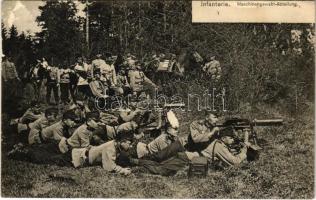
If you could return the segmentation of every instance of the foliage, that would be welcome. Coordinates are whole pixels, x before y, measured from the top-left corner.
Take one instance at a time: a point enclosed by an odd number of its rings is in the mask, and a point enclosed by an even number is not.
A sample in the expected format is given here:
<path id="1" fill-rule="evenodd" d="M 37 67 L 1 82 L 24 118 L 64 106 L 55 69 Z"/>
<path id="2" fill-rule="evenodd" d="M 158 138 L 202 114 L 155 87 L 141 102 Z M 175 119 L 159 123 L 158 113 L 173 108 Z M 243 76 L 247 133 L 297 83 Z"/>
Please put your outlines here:
<path id="1" fill-rule="evenodd" d="M 29 32 L 25 33 L 23 32 L 19 34 L 16 27 L 13 24 L 7 31 L 2 22 L 2 35 L 3 53 L 8 56 L 12 58 L 11 59 L 15 64 L 17 66 L 17 70 L 21 78 L 22 76 L 23 78 L 24 73 L 29 70 L 32 65 L 34 64 L 35 60 L 35 55 L 34 42 Z"/>
<path id="2" fill-rule="evenodd" d="M 59 1 L 55 0 L 53 1 L 47 1 L 45 5 L 39 7 L 41 14 L 36 20 L 41 27 L 42 27 L 42 31 L 37 34 L 40 44 L 39 43 L 40 48 L 38 52 L 40 57 L 44 57 L 49 60 L 51 64 L 58 64 L 56 65 L 69 64 L 75 62 L 75 58 L 82 53 L 82 49 L 83 39 L 79 21 L 78 17 L 76 15 L 77 9 L 74 2 L 70 1 Z"/>

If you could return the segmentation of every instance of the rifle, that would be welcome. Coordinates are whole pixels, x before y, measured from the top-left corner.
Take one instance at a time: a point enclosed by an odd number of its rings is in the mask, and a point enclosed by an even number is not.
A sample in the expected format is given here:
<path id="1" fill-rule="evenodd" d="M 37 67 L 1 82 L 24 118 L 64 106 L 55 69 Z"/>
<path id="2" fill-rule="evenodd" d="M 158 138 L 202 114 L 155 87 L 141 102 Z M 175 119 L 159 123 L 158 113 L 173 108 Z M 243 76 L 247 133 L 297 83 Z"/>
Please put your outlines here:
<path id="1" fill-rule="evenodd" d="M 232 118 L 230 119 L 226 119 L 226 121 L 222 124 L 218 124 L 215 126 L 223 128 L 219 131 L 231 131 L 235 130 L 236 131 L 240 130 L 244 132 L 245 132 L 244 139 L 236 138 L 235 142 L 236 141 L 237 145 L 241 145 L 244 146 L 246 142 L 249 142 L 249 135 L 250 135 L 253 142 L 248 148 L 249 154 L 251 155 L 247 155 L 248 160 L 253 160 L 257 158 L 258 158 L 258 151 L 262 149 L 258 144 L 258 141 L 257 134 L 254 128 L 260 126 L 260 127 L 273 126 L 279 126 L 283 125 L 283 119 L 262 119 L 260 120 L 256 119 L 252 120 L 239 118 Z M 231 129 L 229 130 L 226 129 Z"/>

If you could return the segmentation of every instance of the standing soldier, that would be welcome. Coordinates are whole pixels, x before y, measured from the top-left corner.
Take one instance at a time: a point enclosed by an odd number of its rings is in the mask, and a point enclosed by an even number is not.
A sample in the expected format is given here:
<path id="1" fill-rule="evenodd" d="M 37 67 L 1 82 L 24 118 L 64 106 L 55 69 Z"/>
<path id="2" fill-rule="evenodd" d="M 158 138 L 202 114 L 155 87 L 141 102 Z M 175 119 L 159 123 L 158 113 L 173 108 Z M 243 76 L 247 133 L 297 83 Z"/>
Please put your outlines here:
<path id="1" fill-rule="evenodd" d="M 76 100 L 75 92 L 77 87 L 79 77 L 78 79 L 78 77 L 77 73 L 75 71 L 75 65 L 71 65 L 70 67 L 71 73 L 69 75 L 69 81 L 70 79 L 69 88 L 70 94 L 73 102 L 77 101 Z"/>
<path id="2" fill-rule="evenodd" d="M 13 62 L 10 62 L 10 59 L 4 55 L 2 55 L 2 60 L 3 58 L 2 65 L 2 72 L 1 70 L 2 76 L 3 86 L 4 91 L 3 96 L 6 103 L 6 100 L 12 100 L 12 97 L 16 96 L 17 85 L 17 81 L 20 81 L 20 77 L 19 79 L 16 69 L 16 68 Z"/>
<path id="3" fill-rule="evenodd" d="M 67 68 L 66 64 L 65 63 L 59 73 L 60 85 L 60 94 L 61 102 L 65 104 L 69 103 L 69 94 L 70 76 L 71 70 Z"/>
<path id="4" fill-rule="evenodd" d="M 130 58 L 128 60 L 128 65 L 129 63 L 130 70 L 128 73 L 129 80 L 130 86 L 134 95 L 138 97 L 144 94 L 145 90 L 148 90 L 147 88 L 145 89 L 145 84 L 151 85 L 150 86 L 150 90 L 149 88 L 150 94 L 153 98 L 155 92 L 154 90 L 158 87 L 149 79 L 148 79 L 146 75 L 142 72 L 140 63 Z"/>
<path id="5" fill-rule="evenodd" d="M 30 77 L 32 82 L 36 97 L 37 102 L 38 101 L 40 100 L 41 88 L 43 78 L 45 69 L 42 67 L 41 62 L 40 60 L 37 60 L 37 64 L 33 67 L 31 68 L 30 73 Z"/>
<path id="6" fill-rule="evenodd" d="M 46 100 L 47 104 L 51 104 L 50 100 L 51 96 L 51 91 L 53 90 L 55 102 L 55 104 L 57 104 L 59 103 L 59 99 L 58 90 L 60 82 L 59 70 L 57 67 L 53 66 L 48 66 L 47 69 L 47 81 L 46 85 L 47 87 Z"/>
<path id="7" fill-rule="evenodd" d="M 88 77 L 90 73 L 89 74 L 90 68 L 90 66 L 85 62 L 83 62 L 83 58 L 81 57 L 79 57 L 76 65 L 74 69 L 78 77 L 78 82 L 77 87 L 79 92 L 86 96 L 88 95 L 90 90 L 89 88 Z"/>
<path id="8" fill-rule="evenodd" d="M 215 55 L 210 55 L 208 61 L 203 68 L 203 72 L 204 70 L 211 78 L 212 82 L 218 82 L 220 80 L 221 76 L 221 72 L 222 72 L 220 64 L 220 62 L 216 60 L 216 59 Z"/>
<path id="9" fill-rule="evenodd" d="M 94 71 L 98 69 L 100 70 L 100 69 L 102 65 L 106 65 L 105 61 L 102 59 L 102 55 L 101 54 L 97 54 L 96 57 L 97 58 L 93 60 L 91 66 L 91 73 L 93 78 L 94 76 Z"/>

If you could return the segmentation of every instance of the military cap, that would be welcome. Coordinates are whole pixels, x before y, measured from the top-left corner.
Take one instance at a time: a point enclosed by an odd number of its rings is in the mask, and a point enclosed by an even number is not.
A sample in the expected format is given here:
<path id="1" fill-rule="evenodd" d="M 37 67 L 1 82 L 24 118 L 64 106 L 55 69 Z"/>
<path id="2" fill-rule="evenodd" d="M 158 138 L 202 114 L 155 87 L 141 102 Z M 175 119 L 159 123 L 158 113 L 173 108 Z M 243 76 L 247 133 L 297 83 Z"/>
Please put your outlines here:
<path id="1" fill-rule="evenodd" d="M 67 112 L 63 113 L 62 119 L 64 120 L 69 119 L 75 121 L 77 118 L 76 114 L 71 110 L 68 110 L 70 111 L 65 111 Z"/>

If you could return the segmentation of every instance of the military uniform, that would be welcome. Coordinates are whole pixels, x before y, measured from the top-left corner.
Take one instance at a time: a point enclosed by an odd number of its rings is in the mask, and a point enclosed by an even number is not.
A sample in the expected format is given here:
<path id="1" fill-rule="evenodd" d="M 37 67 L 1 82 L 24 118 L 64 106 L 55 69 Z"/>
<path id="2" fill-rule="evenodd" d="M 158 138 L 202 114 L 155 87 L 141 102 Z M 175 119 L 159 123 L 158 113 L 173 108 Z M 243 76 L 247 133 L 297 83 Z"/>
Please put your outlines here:
<path id="1" fill-rule="evenodd" d="M 60 88 L 61 96 L 60 94 L 61 101 L 65 103 L 69 101 L 69 90 L 70 80 L 70 76 L 71 70 L 69 69 L 60 69 L 60 74 L 59 72 L 60 80 Z"/>
<path id="2" fill-rule="evenodd" d="M 48 74 L 47 79 L 47 86 L 46 100 L 48 104 L 50 103 L 51 91 L 53 90 L 55 101 L 57 103 L 59 102 L 58 87 L 59 82 L 60 84 L 60 80 L 59 69 L 56 67 L 49 67 L 51 66 L 47 67 Z"/>
<path id="3" fill-rule="evenodd" d="M 78 91 L 84 94 L 85 95 L 89 95 L 90 87 L 89 89 L 88 77 L 92 75 L 91 66 L 85 63 L 81 64 L 77 63 L 74 69 L 75 69 L 76 73 L 77 73 L 78 81 L 77 85 L 78 89 Z"/>
<path id="4" fill-rule="evenodd" d="M 34 90 L 35 90 L 34 92 L 36 96 L 37 101 L 38 100 L 40 99 L 41 89 L 42 82 L 43 78 L 43 71 L 45 70 L 41 65 L 39 62 L 38 64 L 31 68 L 30 73 L 30 75 Z"/>
<path id="5" fill-rule="evenodd" d="M 155 88 L 156 86 L 151 80 L 146 77 L 146 75 L 141 71 L 136 69 L 134 70 L 130 70 L 128 73 L 129 80 L 130 86 L 132 90 L 133 94 L 137 94 L 138 95 L 145 90 L 145 84 L 149 84 L 152 88 Z"/>
<path id="6" fill-rule="evenodd" d="M 4 98 L 4 102 L 11 101 L 11 98 L 15 97 L 17 93 L 17 78 L 19 81 L 19 78 L 14 63 L 13 63 L 8 60 L 6 60 L 2 62 L 2 67 L 1 71 L 3 84 L 3 93 L 2 97 Z"/>
<path id="7" fill-rule="evenodd" d="M 92 68 L 94 72 L 96 69 L 100 69 L 101 78 L 100 79 L 103 83 L 105 85 L 109 87 L 112 86 L 116 85 L 117 81 L 116 80 L 116 72 L 114 66 L 112 65 L 107 64 L 103 59 L 95 59 L 92 63 Z"/>
<path id="8" fill-rule="evenodd" d="M 185 147 L 190 151 L 192 152 L 196 151 L 200 152 L 207 147 L 211 142 L 211 138 L 209 138 L 208 133 L 210 133 L 212 131 L 213 127 L 211 127 L 207 126 L 205 120 L 199 120 L 192 122 L 190 126 L 190 133 L 188 137 L 188 142 Z"/>
<path id="9" fill-rule="evenodd" d="M 91 94 L 90 93 L 90 91 L 87 95 L 91 96 L 90 95 L 92 94 L 93 96 L 101 98 L 105 97 L 106 93 L 106 89 L 103 84 L 100 80 L 94 80 L 89 83 L 89 87 L 90 87 Z"/>
<path id="10" fill-rule="evenodd" d="M 41 139 L 41 144 L 42 142 L 51 141 L 55 141 L 59 142 L 62 138 L 69 138 L 70 136 L 70 134 L 68 128 L 70 128 L 61 121 L 60 121 L 56 123 L 43 129 L 40 135 Z"/>
<path id="11" fill-rule="evenodd" d="M 42 130 L 50 125 L 46 117 L 44 116 L 41 117 L 32 123 L 29 124 L 30 130 L 30 132 L 28 136 L 28 140 L 29 144 L 40 143 L 41 143 L 39 134 Z"/>
<path id="12" fill-rule="evenodd" d="M 221 67 L 219 61 L 215 60 L 213 60 L 205 64 L 205 66 L 203 68 L 204 71 L 210 76 L 213 81 L 219 81 L 219 80 L 221 77 L 221 70 L 222 72 Z"/>
<path id="13" fill-rule="evenodd" d="M 85 148 L 73 149 L 72 152 L 72 162 L 75 168 L 76 167 L 82 167 L 86 165 L 92 165 L 100 163 L 104 169 L 108 172 L 114 172 L 122 174 L 128 174 L 129 172 L 130 171 L 116 164 L 116 159 L 117 157 L 120 153 L 120 148 L 118 148 L 118 144 L 115 140 L 111 140 L 111 141 L 105 143 L 99 146 L 93 146 L 89 149 Z"/>
<path id="14" fill-rule="evenodd" d="M 116 90 L 119 95 L 123 95 L 124 93 L 124 97 L 125 96 L 130 93 L 130 86 L 127 79 L 127 76 L 120 74 L 118 74 L 116 78 L 117 80 L 117 88 Z"/>
<path id="15" fill-rule="evenodd" d="M 132 121 L 133 122 L 128 122 L 121 124 L 117 126 L 113 126 L 105 125 L 101 126 L 96 130 L 94 131 L 93 135 L 94 135 L 100 138 L 101 140 L 106 141 L 112 140 L 117 138 L 116 137 L 120 134 L 133 134 L 137 127 L 137 125 L 136 123 Z"/>
<path id="16" fill-rule="evenodd" d="M 90 142 L 92 138 L 93 134 L 93 130 L 86 125 L 88 124 L 82 124 L 81 126 L 76 129 L 71 137 L 67 139 L 67 141 L 68 145 L 72 148 L 82 148 L 90 146 Z"/>
<path id="17" fill-rule="evenodd" d="M 163 133 L 148 144 L 147 145 L 141 142 L 138 143 L 136 147 L 137 155 L 138 158 L 141 158 L 149 154 L 153 154 L 158 152 L 164 149 L 170 145 L 173 142 L 167 134 Z"/>
<path id="18" fill-rule="evenodd" d="M 211 162 L 215 162 L 219 161 L 224 163 L 224 164 L 229 166 L 236 165 L 240 163 L 247 158 L 246 151 L 247 153 L 247 148 L 245 147 L 241 150 L 239 154 L 236 155 L 232 154 L 228 147 L 220 140 L 215 139 L 206 149 L 204 149 L 201 153 L 203 156 L 208 158 Z"/>

